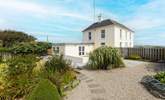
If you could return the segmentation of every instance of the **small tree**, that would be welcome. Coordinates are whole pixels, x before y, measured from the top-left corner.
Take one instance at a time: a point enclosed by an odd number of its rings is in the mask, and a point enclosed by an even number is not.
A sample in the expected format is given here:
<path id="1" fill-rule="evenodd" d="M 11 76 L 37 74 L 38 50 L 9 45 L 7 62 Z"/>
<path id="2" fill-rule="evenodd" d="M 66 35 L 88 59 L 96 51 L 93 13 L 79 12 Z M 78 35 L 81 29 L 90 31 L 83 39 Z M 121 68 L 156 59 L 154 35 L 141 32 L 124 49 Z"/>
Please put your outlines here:
<path id="1" fill-rule="evenodd" d="M 105 69 L 112 68 L 123 67 L 124 65 L 124 64 L 119 53 L 117 49 L 109 47 L 101 47 L 95 50 L 91 53 L 90 52 L 88 66 L 90 69 Z"/>
<path id="2" fill-rule="evenodd" d="M 5 31 L 0 31 L 0 39 L 3 43 L 3 47 L 10 47 L 14 45 L 15 44 L 22 42 L 29 42 L 34 41 L 37 39 L 30 35 L 25 34 L 27 33 L 21 32 L 10 30 L 3 30 Z"/>

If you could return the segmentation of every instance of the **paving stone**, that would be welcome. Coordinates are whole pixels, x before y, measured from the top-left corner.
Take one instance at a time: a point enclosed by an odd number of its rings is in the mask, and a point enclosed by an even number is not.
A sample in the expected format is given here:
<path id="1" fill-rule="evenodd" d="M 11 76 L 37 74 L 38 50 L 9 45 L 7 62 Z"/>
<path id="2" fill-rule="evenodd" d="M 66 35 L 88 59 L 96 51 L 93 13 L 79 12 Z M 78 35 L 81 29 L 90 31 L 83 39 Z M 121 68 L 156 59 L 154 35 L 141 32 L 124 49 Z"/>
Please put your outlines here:
<path id="1" fill-rule="evenodd" d="M 96 94 L 100 94 L 105 93 L 105 90 L 103 89 L 91 89 L 91 91 L 90 89 L 91 93 Z"/>
<path id="2" fill-rule="evenodd" d="M 95 97 L 90 100 L 107 100 L 104 98 L 99 97 Z"/>
<path id="3" fill-rule="evenodd" d="M 98 84 L 89 84 L 88 87 L 91 88 L 96 88 L 101 86 Z"/>
<path id="4" fill-rule="evenodd" d="M 93 79 L 90 79 L 85 81 L 88 83 L 89 83 L 93 81 Z"/>

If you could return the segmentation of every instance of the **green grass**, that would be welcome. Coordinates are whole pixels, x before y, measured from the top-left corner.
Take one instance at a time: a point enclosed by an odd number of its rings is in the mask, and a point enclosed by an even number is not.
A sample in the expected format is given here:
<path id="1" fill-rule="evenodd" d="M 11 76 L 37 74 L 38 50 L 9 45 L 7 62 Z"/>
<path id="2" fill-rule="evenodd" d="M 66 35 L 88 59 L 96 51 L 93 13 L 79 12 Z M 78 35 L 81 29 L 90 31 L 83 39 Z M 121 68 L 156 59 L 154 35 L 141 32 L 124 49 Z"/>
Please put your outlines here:
<path id="1" fill-rule="evenodd" d="M 60 97 L 60 96 L 57 89 L 55 85 L 52 84 L 49 80 L 45 79 L 43 80 L 41 80 L 31 93 L 27 98 L 26 100 L 61 100 Z"/>

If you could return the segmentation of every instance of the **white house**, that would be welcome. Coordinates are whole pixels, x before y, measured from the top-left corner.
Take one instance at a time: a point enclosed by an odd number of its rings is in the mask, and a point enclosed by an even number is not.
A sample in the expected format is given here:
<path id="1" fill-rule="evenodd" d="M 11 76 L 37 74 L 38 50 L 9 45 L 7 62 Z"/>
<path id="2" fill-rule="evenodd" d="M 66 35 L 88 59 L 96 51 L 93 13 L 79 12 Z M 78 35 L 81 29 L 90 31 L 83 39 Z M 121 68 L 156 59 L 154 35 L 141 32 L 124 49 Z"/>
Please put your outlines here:
<path id="1" fill-rule="evenodd" d="M 85 29 L 83 31 L 83 42 L 81 43 L 57 43 L 53 45 L 53 54 L 61 55 L 62 53 L 66 59 L 70 59 L 71 60 L 73 65 L 76 66 L 82 66 L 87 63 L 89 53 L 93 51 L 95 49 L 101 46 L 108 46 L 115 47 L 120 48 L 118 47 L 127 48 L 131 48 L 135 45 L 133 44 L 134 36 L 134 31 L 133 31 L 127 27 L 113 20 L 109 19 L 108 19 L 106 20 L 105 20 L 94 23 Z"/>

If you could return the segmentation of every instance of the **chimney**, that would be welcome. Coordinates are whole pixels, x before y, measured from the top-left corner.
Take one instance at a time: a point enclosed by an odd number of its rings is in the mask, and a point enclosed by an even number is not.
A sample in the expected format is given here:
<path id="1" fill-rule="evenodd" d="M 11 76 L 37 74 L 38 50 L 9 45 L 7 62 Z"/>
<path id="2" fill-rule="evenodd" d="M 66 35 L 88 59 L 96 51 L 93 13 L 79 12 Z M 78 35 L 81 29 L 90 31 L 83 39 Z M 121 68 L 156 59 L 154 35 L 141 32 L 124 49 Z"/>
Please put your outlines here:
<path id="1" fill-rule="evenodd" d="M 98 22 L 101 22 L 102 20 L 102 16 L 101 12 L 98 16 Z"/>

